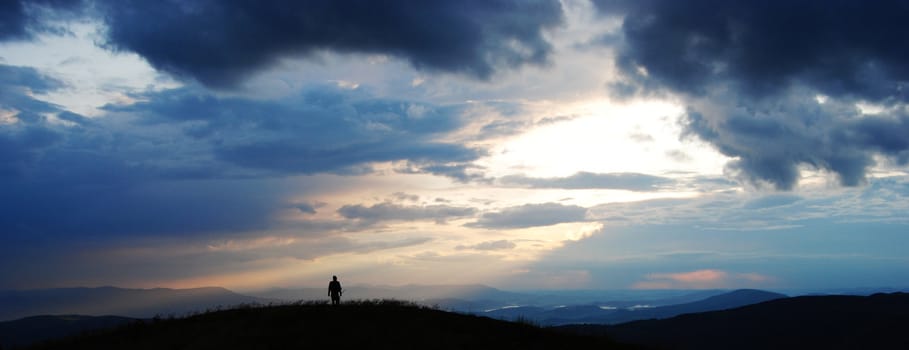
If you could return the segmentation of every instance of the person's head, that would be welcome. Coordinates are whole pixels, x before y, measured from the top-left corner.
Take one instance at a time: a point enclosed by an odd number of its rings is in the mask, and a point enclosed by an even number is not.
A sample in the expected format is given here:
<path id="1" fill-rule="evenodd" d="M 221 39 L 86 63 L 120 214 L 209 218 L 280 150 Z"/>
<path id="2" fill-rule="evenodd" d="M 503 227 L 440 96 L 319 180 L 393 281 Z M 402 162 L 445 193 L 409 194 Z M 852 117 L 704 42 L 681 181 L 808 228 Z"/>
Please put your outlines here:
<path id="1" fill-rule="evenodd" d="M 336 281 L 337 281 L 337 276 L 332 276 L 333 280 Z"/>

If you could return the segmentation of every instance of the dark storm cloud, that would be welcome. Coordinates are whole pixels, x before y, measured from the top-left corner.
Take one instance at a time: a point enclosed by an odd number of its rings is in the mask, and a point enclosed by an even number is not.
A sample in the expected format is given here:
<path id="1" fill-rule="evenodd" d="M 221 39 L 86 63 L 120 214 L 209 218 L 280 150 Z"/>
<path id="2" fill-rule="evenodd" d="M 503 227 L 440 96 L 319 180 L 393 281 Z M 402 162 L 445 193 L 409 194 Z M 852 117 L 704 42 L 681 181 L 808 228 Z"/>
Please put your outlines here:
<path id="1" fill-rule="evenodd" d="M 0 3 L 0 40 L 6 40 L 24 38 L 26 35 L 26 26 L 27 18 L 25 14 L 24 7 L 22 3 L 18 1 L 4 1 Z"/>
<path id="2" fill-rule="evenodd" d="M 656 176 L 634 173 L 601 173 L 579 172 L 573 175 L 566 177 L 544 178 L 533 178 L 520 175 L 507 176 L 497 179 L 501 184 L 512 186 L 520 186 L 532 188 L 588 189 L 621 189 L 633 191 L 654 191 L 659 190 L 660 186 L 670 184 L 673 180 Z"/>
<path id="3" fill-rule="evenodd" d="M 855 186 L 865 182 L 867 169 L 875 163 L 874 155 L 879 154 L 888 156 L 900 165 L 905 165 L 909 156 L 909 146 L 904 135 L 909 135 L 909 115 L 902 112 L 863 116 L 858 108 L 829 101 L 821 105 L 809 96 L 794 94 L 790 97 L 752 103 L 753 109 L 744 108 L 740 105 L 729 105 L 724 102 L 711 102 L 710 113 L 699 113 L 692 108 L 687 112 L 686 133 L 712 143 L 721 153 L 737 159 L 728 164 L 729 169 L 751 182 L 757 183 L 766 181 L 781 189 L 790 189 L 799 181 L 799 167 L 805 165 L 833 172 L 844 186 Z"/>
<path id="4" fill-rule="evenodd" d="M 429 174 L 447 177 L 462 183 L 475 182 L 485 182 L 489 180 L 482 174 L 483 168 L 468 162 L 455 162 L 451 163 L 433 162 L 418 162 L 410 162 L 404 167 L 395 170 L 399 173 L 408 174 Z"/>
<path id="5" fill-rule="evenodd" d="M 296 208 L 301 212 L 305 214 L 316 214 L 316 208 L 313 204 L 305 203 L 300 203 L 302 204 L 298 204 L 294 207 Z"/>
<path id="6" fill-rule="evenodd" d="M 193 78 L 213 87 L 231 87 L 250 75 L 286 57 L 305 56 L 324 50 L 346 53 L 384 54 L 408 60 L 414 67 L 425 70 L 460 73 L 483 79 L 489 78 L 497 68 L 510 68 L 527 64 L 541 64 L 547 61 L 552 46 L 543 38 L 543 31 L 562 23 L 562 10 L 558 1 L 544 0 L 409 1 L 405 0 L 375 1 L 344 0 L 340 1 L 143 1 L 102 1 L 101 11 L 108 26 L 108 44 L 114 48 L 136 52 L 158 69 L 183 77 Z"/>
<path id="7" fill-rule="evenodd" d="M 894 157 L 900 165 L 906 165 L 909 159 L 909 115 L 905 114 L 888 118 L 883 117 L 865 118 L 850 121 L 846 128 L 838 136 L 842 142 L 859 145 L 870 149 L 874 149 L 883 154 Z"/>
<path id="8" fill-rule="evenodd" d="M 909 5 L 902 1 L 785 1 L 741 2 L 713 0 L 681 1 L 595 1 L 602 13 L 623 16 L 622 39 L 618 45 L 617 64 L 628 80 L 619 84 L 625 94 L 671 92 L 682 96 L 689 105 L 687 132 L 712 143 L 724 154 L 739 159 L 729 166 L 752 182 L 768 182 L 780 189 L 790 189 L 798 182 L 799 166 L 806 165 L 836 173 L 844 186 L 861 184 L 875 154 L 885 154 L 904 164 L 909 146 L 894 135 L 904 130 L 906 118 L 905 112 L 890 112 L 865 120 L 852 108 L 842 107 L 863 101 L 888 106 L 904 104 L 909 96 L 909 46 L 903 44 L 909 25 L 904 19 L 909 15 Z M 826 105 L 815 100 L 819 94 L 829 98 Z"/>
<path id="9" fill-rule="evenodd" d="M 284 175 L 350 172 L 354 169 L 367 169 L 370 162 L 396 160 L 426 163 L 474 160 L 479 151 L 434 141 L 433 137 L 460 128 L 459 108 L 371 98 L 358 92 L 317 87 L 282 102 L 220 97 L 188 89 L 165 90 L 134 97 L 144 102 L 123 106 L 106 106 L 107 117 L 86 118 L 31 97 L 31 93 L 53 92 L 63 85 L 26 68 L 0 66 L 0 102 L 5 114 L 12 113 L 13 122 L 0 124 L 0 199 L 0 225 L 5 233 L 15 236 L 65 237 L 70 240 L 88 236 L 205 234 L 216 232 L 245 232 L 273 227 L 275 212 L 287 209 Z M 305 212 L 315 210 L 315 206 L 297 208 Z M 238 152 L 258 148 L 261 152 Z"/>
<path id="10" fill-rule="evenodd" d="M 216 96 L 187 89 L 178 89 L 149 94 L 141 97 L 149 101 L 126 106 L 107 106 L 108 111 L 143 115 L 148 125 L 161 124 L 181 127 L 186 135 L 210 146 L 215 159 L 250 169 L 259 169 L 277 174 L 358 173 L 369 170 L 362 168 L 372 162 L 407 160 L 424 166 L 471 161 L 479 157 L 484 152 L 455 144 L 435 141 L 434 137 L 461 127 L 463 122 L 460 118 L 461 106 L 438 106 L 408 101 L 377 99 L 358 91 L 343 90 L 332 87 L 313 87 L 297 96 L 278 101 L 268 101 Z"/>
<path id="11" fill-rule="evenodd" d="M 34 94 L 43 94 L 63 87 L 63 83 L 53 78 L 40 73 L 33 68 L 4 65 L 0 64 L 0 109 L 15 110 L 17 114 L 17 119 L 26 122 L 41 120 L 46 113 L 53 113 L 61 111 L 58 106 L 36 99 Z"/>
<path id="12" fill-rule="evenodd" d="M 32 93 L 44 93 L 62 87 L 61 83 L 30 68 L 0 65 L 0 112 L 11 114 L 11 120 L 0 120 L 0 177 L 11 176 L 18 176 L 25 171 L 40 155 L 42 150 L 60 141 L 62 135 L 42 126 L 45 119 L 45 114 L 59 112 L 59 108 L 55 105 L 33 98 Z"/>
<path id="13" fill-rule="evenodd" d="M 569 205 L 564 205 L 557 203 L 543 203 L 541 204 L 529 204 L 506 208 L 496 212 L 485 213 L 475 222 L 469 224 L 466 226 L 493 229 L 512 229 L 554 225 L 562 223 L 585 221 L 586 217 L 587 209 L 579 206 Z"/>
<path id="14" fill-rule="evenodd" d="M 269 214 L 275 209 L 278 192 L 268 189 L 256 189 L 255 184 L 241 180 L 220 180 L 206 181 L 194 180 L 168 181 L 160 176 L 162 170 L 153 163 L 167 158 L 169 149 L 149 154 L 115 140 L 119 137 L 128 137 L 136 135 L 112 134 L 97 129 L 81 130 L 43 123 L 26 127 L 0 126 L 1 157 L 4 165 L 0 169 L 0 203 L 0 226 L 6 234 L 14 236 L 59 237 L 62 241 L 100 236 L 143 234 L 187 234 L 216 231 L 240 231 L 267 227 Z"/>
<path id="15" fill-rule="evenodd" d="M 472 216 L 476 211 L 474 208 L 443 205 L 408 206 L 391 203 L 381 203 L 370 206 L 359 205 L 346 205 L 338 209 L 339 214 L 348 219 L 356 219 L 370 222 L 393 221 L 407 221 L 430 220 L 442 223 L 447 220 Z"/>
<path id="16" fill-rule="evenodd" d="M 5 0 L 0 2 L 0 41 L 15 40 L 24 40 L 31 39 L 35 33 L 50 31 L 60 31 L 61 29 L 53 27 L 44 22 L 49 19 L 64 17 L 76 14 L 79 6 L 83 2 L 79 0 Z"/>
<path id="17" fill-rule="evenodd" d="M 894 98 L 903 99 L 907 96 L 903 88 L 909 76 L 906 60 L 909 56 L 909 48 L 902 44 L 909 25 L 903 20 L 909 13 L 909 5 L 902 1 L 797 1 L 732 2 L 719 0 L 673 1 L 669 0 L 639 1 L 596 1 L 605 12 L 617 10 L 626 14 L 623 26 L 625 43 L 618 63 L 627 71 L 638 65 L 646 68 L 650 78 L 659 84 L 676 90 L 695 93 L 705 91 L 718 80 L 730 80 L 742 92 L 758 96 L 778 93 L 780 88 L 796 81 L 807 84 L 830 96 L 855 96 L 877 101 Z"/>

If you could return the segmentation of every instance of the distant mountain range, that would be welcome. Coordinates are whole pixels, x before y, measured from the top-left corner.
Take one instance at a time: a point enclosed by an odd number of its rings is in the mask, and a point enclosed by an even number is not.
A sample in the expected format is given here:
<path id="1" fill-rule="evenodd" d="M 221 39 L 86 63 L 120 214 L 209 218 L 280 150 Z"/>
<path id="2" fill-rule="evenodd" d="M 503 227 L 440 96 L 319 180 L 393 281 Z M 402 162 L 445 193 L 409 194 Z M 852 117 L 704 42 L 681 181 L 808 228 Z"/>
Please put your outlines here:
<path id="1" fill-rule="evenodd" d="M 174 315 L 181 316 L 187 313 L 243 304 L 263 302 L 263 299 L 238 294 L 223 288 L 213 287 L 186 289 L 169 289 L 165 288 L 145 289 L 128 289 L 112 287 L 101 287 L 97 288 L 70 288 L 12 291 L 0 291 L 0 321 L 39 315 L 113 315 L 137 318 L 150 318 L 158 315 L 163 316 Z"/>
<path id="2" fill-rule="evenodd" d="M 614 324 L 638 320 L 667 318 L 683 314 L 728 309 L 787 297 L 786 295 L 758 290 L 737 290 L 728 293 L 712 296 L 702 300 L 674 305 L 660 306 L 640 305 L 626 306 L 615 306 L 607 304 L 579 305 L 574 305 L 555 308 L 527 307 L 513 307 L 494 310 L 477 314 L 500 319 L 511 320 L 517 319 L 530 320 L 545 326 L 586 323 L 597 324 Z"/>
<path id="3" fill-rule="evenodd" d="M 607 336 L 622 342 L 638 344 L 656 348 L 691 349 L 909 349 L 909 293 L 892 293 L 867 296 L 807 296 L 779 299 L 727 310 L 682 315 L 668 319 L 639 321 L 610 326 L 602 325 L 574 325 L 558 327 L 563 330 L 589 335 Z"/>

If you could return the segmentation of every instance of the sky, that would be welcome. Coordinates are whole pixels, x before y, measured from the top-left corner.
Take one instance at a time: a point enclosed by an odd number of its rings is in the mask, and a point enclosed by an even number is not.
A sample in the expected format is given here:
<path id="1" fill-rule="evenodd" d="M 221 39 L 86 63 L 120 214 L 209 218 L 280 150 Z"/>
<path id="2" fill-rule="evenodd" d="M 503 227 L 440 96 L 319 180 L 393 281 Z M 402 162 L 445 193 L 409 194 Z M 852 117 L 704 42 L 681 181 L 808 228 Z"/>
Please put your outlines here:
<path id="1" fill-rule="evenodd" d="M 221 286 L 241 291 L 283 287 L 323 286 L 333 274 L 349 285 L 483 284 L 508 290 L 905 287 L 909 275 L 909 47 L 909 7 L 904 1 L 542 0 L 411 1 L 9 0 L 0 2 L 0 290 L 109 285 L 134 288 Z"/>

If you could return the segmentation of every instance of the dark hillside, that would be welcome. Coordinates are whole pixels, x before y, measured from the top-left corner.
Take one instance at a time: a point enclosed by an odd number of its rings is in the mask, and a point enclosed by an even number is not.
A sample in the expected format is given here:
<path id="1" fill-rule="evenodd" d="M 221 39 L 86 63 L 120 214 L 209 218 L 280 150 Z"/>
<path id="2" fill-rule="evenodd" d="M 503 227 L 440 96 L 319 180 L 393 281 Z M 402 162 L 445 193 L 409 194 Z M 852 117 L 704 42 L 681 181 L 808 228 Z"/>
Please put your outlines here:
<path id="1" fill-rule="evenodd" d="M 582 336 L 563 333 L 526 324 L 501 321 L 488 318 L 446 312 L 394 301 L 348 303 L 337 307 L 324 304 L 315 304 L 251 307 L 212 312 L 184 318 L 141 322 L 134 323 L 114 330 L 43 344 L 33 349 L 275 349 L 340 347 L 344 348 L 463 349 L 551 349 L 567 348 L 624 349 L 633 348 L 612 342 L 605 338 Z"/>
<path id="2" fill-rule="evenodd" d="M 13 321 L 0 322 L 0 344 L 6 347 L 15 346 L 23 346 L 50 339 L 79 334 L 83 332 L 100 329 L 108 329 L 135 321 L 135 319 L 116 316 L 49 315 L 29 317 Z"/>
<path id="3" fill-rule="evenodd" d="M 902 293 L 862 296 L 812 296 L 785 298 L 729 310 L 682 315 L 671 319 L 639 321 L 612 326 L 578 325 L 559 328 L 589 335 L 607 335 L 619 341 L 672 349 L 909 349 L 909 294 Z"/>

